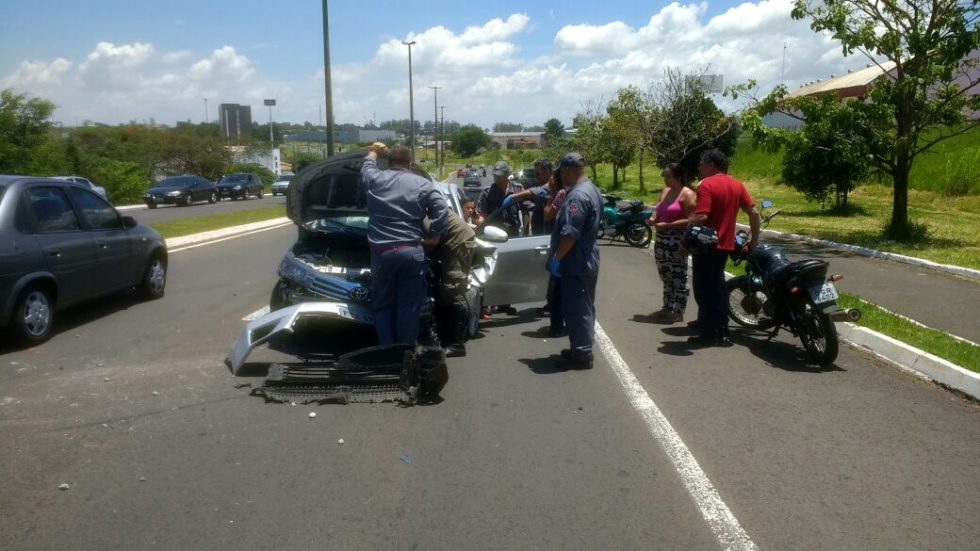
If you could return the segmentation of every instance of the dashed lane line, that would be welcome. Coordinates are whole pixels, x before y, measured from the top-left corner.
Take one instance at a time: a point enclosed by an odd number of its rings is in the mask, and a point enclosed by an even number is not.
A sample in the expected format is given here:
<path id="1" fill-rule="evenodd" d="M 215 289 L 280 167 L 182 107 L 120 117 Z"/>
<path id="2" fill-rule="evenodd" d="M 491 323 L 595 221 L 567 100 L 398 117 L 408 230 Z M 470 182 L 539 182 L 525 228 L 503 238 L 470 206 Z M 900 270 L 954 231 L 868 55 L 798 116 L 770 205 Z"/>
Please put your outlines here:
<path id="1" fill-rule="evenodd" d="M 654 438 L 664 449 L 688 492 L 694 500 L 702 515 L 724 550 L 757 551 L 757 547 L 740 525 L 690 451 L 637 379 L 599 323 L 595 323 L 596 343 L 617 376 L 631 404 L 641 416 Z"/>

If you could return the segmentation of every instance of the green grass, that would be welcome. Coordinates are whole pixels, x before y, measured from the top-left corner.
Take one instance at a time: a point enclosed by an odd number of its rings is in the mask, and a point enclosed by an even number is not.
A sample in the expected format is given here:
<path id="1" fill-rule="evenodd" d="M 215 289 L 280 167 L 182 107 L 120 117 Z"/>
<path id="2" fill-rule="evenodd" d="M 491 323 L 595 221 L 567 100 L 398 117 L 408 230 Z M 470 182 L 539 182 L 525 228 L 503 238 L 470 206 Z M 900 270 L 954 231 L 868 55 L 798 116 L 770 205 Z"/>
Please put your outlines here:
<path id="1" fill-rule="evenodd" d="M 930 353 L 972 371 L 980 373 L 980 347 L 959 341 L 939 330 L 918 326 L 894 314 L 885 311 L 873 304 L 863 301 L 857 296 L 842 294 L 837 303 L 844 308 L 859 308 L 863 316 L 856 324 L 868 328 Z"/>
<path id="2" fill-rule="evenodd" d="M 184 219 L 150 225 L 166 239 L 176 237 L 220 229 L 233 226 L 272 219 L 285 216 L 285 205 L 278 205 L 255 209 L 223 214 Z"/>

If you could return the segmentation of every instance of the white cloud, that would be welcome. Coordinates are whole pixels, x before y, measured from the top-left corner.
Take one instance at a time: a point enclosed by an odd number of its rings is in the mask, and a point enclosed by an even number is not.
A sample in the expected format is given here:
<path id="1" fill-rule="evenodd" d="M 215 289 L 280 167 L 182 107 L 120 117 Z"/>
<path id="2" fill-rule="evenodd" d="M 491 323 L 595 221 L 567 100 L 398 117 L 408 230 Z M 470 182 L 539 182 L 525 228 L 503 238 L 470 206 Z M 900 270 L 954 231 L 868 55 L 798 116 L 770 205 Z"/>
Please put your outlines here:
<path id="1" fill-rule="evenodd" d="M 785 82 L 792 88 L 801 83 L 866 65 L 862 56 L 843 59 L 839 45 L 825 35 L 812 32 L 806 22 L 790 18 L 792 0 L 761 0 L 738 5 L 709 18 L 707 2 L 671 3 L 632 24 L 624 21 L 575 21 L 544 37 L 546 22 L 535 23 L 527 14 L 517 13 L 452 28 L 441 25 L 379 40 L 374 52 L 355 62 L 334 65 L 332 75 L 335 121 L 361 123 L 368 119 L 406 118 L 408 114 L 407 49 L 402 39 L 415 41 L 412 51 L 416 118 L 425 120 L 433 118 L 433 85 L 441 86 L 438 98 L 449 118 L 489 126 L 498 121 L 520 121 L 534 125 L 556 116 L 567 124 L 585 103 L 599 97 L 610 98 L 618 88 L 630 85 L 645 87 L 661 79 L 666 68 L 723 74 L 726 85 L 756 79 L 765 90 L 780 82 L 786 44 Z M 309 69 L 282 81 L 271 78 L 242 51 L 250 44 L 226 44 L 209 52 L 161 51 L 149 43 L 115 44 L 102 41 L 80 59 L 30 60 L 0 78 L 0 84 L 51 99 L 60 107 L 55 117 L 68 123 L 89 119 L 111 123 L 154 117 L 159 121 L 202 120 L 203 98 L 209 98 L 212 120 L 219 102 L 251 103 L 255 120 L 263 120 L 262 98 L 277 97 L 276 120 L 317 121 L 317 107 L 323 104 L 323 76 L 320 55 L 309 55 Z M 522 44 L 551 44 L 550 50 L 535 49 L 534 57 L 523 56 Z M 723 109 L 735 108 L 716 96 Z"/>

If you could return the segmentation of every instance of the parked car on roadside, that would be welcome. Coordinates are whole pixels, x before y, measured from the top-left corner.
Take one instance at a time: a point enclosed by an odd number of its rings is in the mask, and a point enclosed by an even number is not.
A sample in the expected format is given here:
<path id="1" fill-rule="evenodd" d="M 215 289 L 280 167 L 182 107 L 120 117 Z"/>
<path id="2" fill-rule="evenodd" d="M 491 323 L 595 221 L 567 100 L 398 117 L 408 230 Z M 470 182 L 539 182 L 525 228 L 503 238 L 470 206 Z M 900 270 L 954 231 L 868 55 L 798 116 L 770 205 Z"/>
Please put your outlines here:
<path id="1" fill-rule="evenodd" d="M 218 200 L 226 198 L 247 200 L 250 195 L 254 195 L 261 200 L 264 189 L 263 184 L 259 176 L 253 173 L 234 173 L 223 176 L 217 183 Z"/>
<path id="2" fill-rule="evenodd" d="M 195 202 L 205 200 L 212 204 L 218 200 L 216 187 L 213 183 L 202 177 L 194 175 L 185 175 L 168 178 L 159 182 L 145 193 L 144 199 L 148 208 L 153 209 L 162 204 L 174 204 L 180 206 L 192 206 Z"/>
<path id="3" fill-rule="evenodd" d="M 86 185 L 98 194 L 105 199 L 107 199 L 107 194 L 105 188 L 97 185 L 84 177 L 78 176 L 53 176 L 52 178 L 70 181 Z"/>
<path id="4" fill-rule="evenodd" d="M 57 179 L 19 176 L 0 176 L 0 327 L 7 327 L 19 339 L 28 343 L 40 343 L 50 338 L 56 311 L 75 304 L 136 286 L 145 297 L 154 299 L 164 296 L 168 262 L 166 243 L 155 230 L 138 224 L 132 217 L 120 215 L 110 204 L 84 184 Z"/>
<path id="5" fill-rule="evenodd" d="M 280 194 L 285 195 L 291 179 L 293 178 L 294 174 L 290 173 L 284 173 L 279 175 L 276 181 L 271 186 L 271 192 L 273 196 L 279 195 Z"/>

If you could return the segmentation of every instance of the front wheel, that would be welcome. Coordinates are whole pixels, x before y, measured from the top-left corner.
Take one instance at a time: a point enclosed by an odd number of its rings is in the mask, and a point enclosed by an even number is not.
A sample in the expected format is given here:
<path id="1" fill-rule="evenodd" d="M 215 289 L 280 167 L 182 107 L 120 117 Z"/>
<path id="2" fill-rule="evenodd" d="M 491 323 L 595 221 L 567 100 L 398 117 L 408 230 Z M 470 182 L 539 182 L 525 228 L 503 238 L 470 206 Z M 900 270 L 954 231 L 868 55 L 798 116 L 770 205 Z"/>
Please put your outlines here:
<path id="1" fill-rule="evenodd" d="M 730 278 L 725 284 L 728 291 L 728 315 L 735 322 L 744 327 L 755 329 L 771 327 L 773 322 L 771 318 L 766 315 L 766 307 L 770 299 L 765 290 L 752 285 L 750 279 L 744 275 Z"/>
<path id="2" fill-rule="evenodd" d="M 40 344 L 50 339 L 53 322 L 54 311 L 49 293 L 45 287 L 35 284 L 27 288 L 19 295 L 14 309 L 15 315 L 13 322 L 17 337 L 23 342 L 29 344 Z"/>
<path id="3" fill-rule="evenodd" d="M 150 300 L 158 299 L 164 296 L 167 276 L 167 264 L 165 259 L 159 254 L 155 254 L 150 260 L 145 270 L 138 289 L 141 295 Z"/>
<path id="4" fill-rule="evenodd" d="M 798 333 L 808 357 L 822 366 L 826 366 L 834 362 L 838 354 L 838 337 L 835 324 L 827 314 L 818 311 L 810 303 L 805 303 L 799 315 L 799 322 Z"/>
<path id="5" fill-rule="evenodd" d="M 270 305 L 270 311 L 275 311 L 290 305 L 287 296 L 285 287 L 281 278 L 274 286 L 270 296 L 269 307 Z"/>
<path id="6" fill-rule="evenodd" d="M 260 188 L 257 193 L 257 197 L 258 199 L 262 199 L 263 197 L 263 190 Z"/>
<path id="7" fill-rule="evenodd" d="M 155 209 L 157 208 L 157 204 L 154 202 L 147 202 L 146 204 L 148 209 Z"/>
<path id="8" fill-rule="evenodd" d="M 207 201 L 211 204 L 214 204 L 217 200 L 217 196 L 216 192 L 212 192 L 209 197 Z"/>
<path id="9" fill-rule="evenodd" d="M 640 223 L 631 223 L 627 228 L 624 236 L 626 241 L 632 246 L 640 248 L 647 247 L 652 239 L 652 229 L 644 224 Z"/>
<path id="10" fill-rule="evenodd" d="M 194 200 L 192 195 L 188 194 L 185 200 L 185 206 L 191 206 L 194 204 Z"/>

